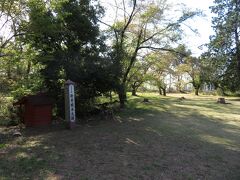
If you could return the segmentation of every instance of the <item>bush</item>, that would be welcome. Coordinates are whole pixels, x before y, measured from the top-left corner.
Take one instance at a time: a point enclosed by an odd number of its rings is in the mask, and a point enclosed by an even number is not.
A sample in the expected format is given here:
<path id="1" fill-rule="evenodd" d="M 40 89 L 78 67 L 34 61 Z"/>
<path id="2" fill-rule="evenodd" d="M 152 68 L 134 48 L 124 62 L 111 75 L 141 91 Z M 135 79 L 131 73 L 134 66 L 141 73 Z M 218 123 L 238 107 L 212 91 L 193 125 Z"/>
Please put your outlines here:
<path id="1" fill-rule="evenodd" d="M 22 88 L 17 88 L 16 90 L 12 91 L 11 90 L 11 95 L 12 95 L 15 100 L 16 98 L 16 100 L 28 95 L 30 95 L 32 93 L 31 90 Z"/>
<path id="2" fill-rule="evenodd" d="M 205 95 L 211 95 L 215 96 L 218 95 L 216 90 L 212 91 L 203 91 L 202 94 Z"/>
<path id="3" fill-rule="evenodd" d="M 16 125 L 19 123 L 19 119 L 17 114 L 17 108 L 13 107 L 13 98 L 0 95 L 0 124 L 1 126 Z"/>
<path id="4" fill-rule="evenodd" d="M 224 96 L 225 94 L 223 90 L 224 89 L 218 88 L 217 88 L 216 92 L 218 96 Z"/>

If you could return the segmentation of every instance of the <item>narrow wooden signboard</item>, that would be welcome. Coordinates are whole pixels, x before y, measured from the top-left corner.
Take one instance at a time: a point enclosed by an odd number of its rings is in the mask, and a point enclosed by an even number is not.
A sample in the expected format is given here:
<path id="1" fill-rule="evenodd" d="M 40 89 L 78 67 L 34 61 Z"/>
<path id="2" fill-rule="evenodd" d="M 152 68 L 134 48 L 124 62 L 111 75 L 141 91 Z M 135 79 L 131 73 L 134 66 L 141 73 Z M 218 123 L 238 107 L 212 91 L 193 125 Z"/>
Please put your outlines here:
<path id="1" fill-rule="evenodd" d="M 68 127 L 71 129 L 75 127 L 76 120 L 75 111 L 75 97 L 74 86 L 74 82 L 73 82 L 69 80 L 68 79 L 65 83 L 65 118 L 68 124 Z"/>

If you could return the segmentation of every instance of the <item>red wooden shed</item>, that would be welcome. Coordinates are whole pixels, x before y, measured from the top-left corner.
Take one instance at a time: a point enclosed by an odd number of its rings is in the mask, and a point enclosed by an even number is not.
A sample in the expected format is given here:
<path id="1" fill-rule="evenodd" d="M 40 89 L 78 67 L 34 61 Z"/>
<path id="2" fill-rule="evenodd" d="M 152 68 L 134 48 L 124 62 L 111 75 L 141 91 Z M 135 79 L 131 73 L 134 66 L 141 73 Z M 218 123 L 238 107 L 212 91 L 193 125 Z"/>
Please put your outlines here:
<path id="1" fill-rule="evenodd" d="M 23 111 L 22 112 L 22 116 L 24 124 L 28 127 L 35 127 L 42 126 L 46 126 L 51 124 L 52 115 L 53 99 L 48 97 L 46 94 L 40 93 L 39 94 L 26 96 L 21 99 L 16 103 L 13 104 L 16 105 L 20 105 L 20 107 Z"/>

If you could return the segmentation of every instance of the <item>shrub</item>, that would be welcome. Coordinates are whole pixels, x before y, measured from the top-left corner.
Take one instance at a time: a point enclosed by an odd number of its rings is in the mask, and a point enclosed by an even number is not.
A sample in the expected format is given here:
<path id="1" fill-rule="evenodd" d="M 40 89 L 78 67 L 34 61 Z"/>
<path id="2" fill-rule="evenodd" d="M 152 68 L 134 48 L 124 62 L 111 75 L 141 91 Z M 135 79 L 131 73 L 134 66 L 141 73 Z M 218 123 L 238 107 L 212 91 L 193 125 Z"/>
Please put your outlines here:
<path id="1" fill-rule="evenodd" d="M 0 125 L 2 126 L 13 125 L 17 125 L 19 123 L 19 119 L 17 114 L 17 108 L 13 107 L 13 98 L 4 96 L 5 95 L 0 95 Z"/>

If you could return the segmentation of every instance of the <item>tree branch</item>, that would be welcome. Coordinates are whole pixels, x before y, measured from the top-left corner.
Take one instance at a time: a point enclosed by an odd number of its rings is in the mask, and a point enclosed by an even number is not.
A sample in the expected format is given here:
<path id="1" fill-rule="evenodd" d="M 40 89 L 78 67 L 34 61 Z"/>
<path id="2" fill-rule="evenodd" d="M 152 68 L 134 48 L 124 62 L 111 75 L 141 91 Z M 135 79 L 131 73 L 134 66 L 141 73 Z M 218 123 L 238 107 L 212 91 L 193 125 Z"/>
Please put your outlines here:
<path id="1" fill-rule="evenodd" d="M 185 56 L 187 55 L 183 53 L 175 50 L 176 49 L 163 48 L 159 47 L 147 46 L 140 46 L 139 49 L 149 49 L 154 50 L 165 51 L 174 53 L 179 54 Z"/>
<path id="2" fill-rule="evenodd" d="M 4 48 L 14 37 L 20 36 L 26 34 L 24 33 L 18 33 L 20 34 L 15 34 L 13 35 L 4 42 L 0 47 L 0 49 Z"/>

